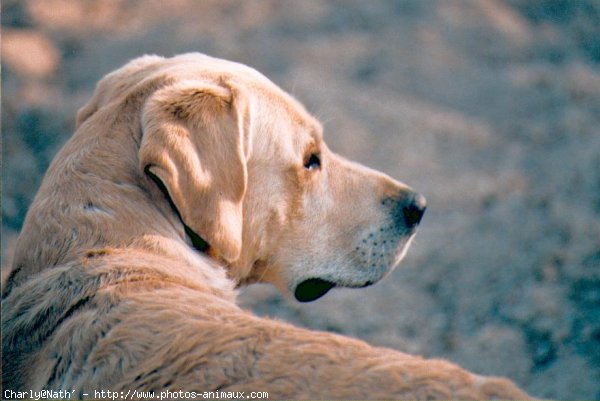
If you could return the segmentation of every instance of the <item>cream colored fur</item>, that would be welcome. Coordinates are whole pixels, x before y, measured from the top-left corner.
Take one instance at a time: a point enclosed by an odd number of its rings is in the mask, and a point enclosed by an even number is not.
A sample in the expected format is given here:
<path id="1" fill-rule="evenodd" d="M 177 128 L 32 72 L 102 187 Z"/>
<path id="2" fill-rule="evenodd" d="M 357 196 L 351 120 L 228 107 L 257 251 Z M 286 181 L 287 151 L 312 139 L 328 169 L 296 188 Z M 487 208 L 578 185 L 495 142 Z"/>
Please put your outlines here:
<path id="1" fill-rule="evenodd" d="M 102 78 L 91 101 L 79 111 L 77 131 L 54 160 L 29 211 L 16 250 L 13 269 L 2 300 L 3 389 L 15 390 L 66 389 L 93 398 L 94 390 L 215 391 L 268 391 L 270 399 L 485 399 L 489 398 L 526 399 L 527 395 L 506 379 L 481 377 L 445 361 L 423 359 L 337 335 L 305 330 L 277 321 L 256 317 L 235 305 L 235 287 L 256 281 L 273 283 L 286 295 L 293 295 L 307 280 L 318 279 L 336 286 L 359 287 L 377 282 L 400 262 L 413 237 L 415 227 L 407 225 L 401 209 L 416 194 L 404 184 L 333 154 L 322 140 L 322 127 L 300 104 L 250 67 L 197 54 L 188 54 L 168 59 L 147 55 Z M 201 252 L 193 247 L 196 234 L 209 245 Z"/>

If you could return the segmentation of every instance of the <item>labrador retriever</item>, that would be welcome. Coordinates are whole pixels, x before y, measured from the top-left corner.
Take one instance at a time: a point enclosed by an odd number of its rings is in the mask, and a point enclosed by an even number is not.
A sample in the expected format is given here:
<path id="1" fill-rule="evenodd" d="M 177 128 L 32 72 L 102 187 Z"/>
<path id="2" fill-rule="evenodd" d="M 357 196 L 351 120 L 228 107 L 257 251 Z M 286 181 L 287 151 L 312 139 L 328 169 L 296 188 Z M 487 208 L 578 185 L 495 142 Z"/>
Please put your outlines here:
<path id="1" fill-rule="evenodd" d="M 323 141 L 322 127 L 299 103 L 258 72 L 244 65 L 197 54 L 186 54 L 171 58 L 145 55 L 101 79 L 90 102 L 78 112 L 76 133 L 53 160 L 26 218 L 2 301 L 3 391 L 65 391 L 77 398 L 100 398 L 105 390 L 124 398 L 145 398 L 150 394 L 170 397 L 221 398 L 267 396 L 272 399 L 485 399 L 489 398 L 528 399 L 527 395 L 506 379 L 479 376 L 443 360 L 427 360 L 329 333 L 309 331 L 274 320 L 256 317 L 236 305 L 236 287 L 255 282 L 270 282 L 283 293 L 302 302 L 314 301 L 334 287 L 363 287 L 378 282 L 402 260 L 426 208 L 424 197 L 398 181 L 333 154 Z"/>

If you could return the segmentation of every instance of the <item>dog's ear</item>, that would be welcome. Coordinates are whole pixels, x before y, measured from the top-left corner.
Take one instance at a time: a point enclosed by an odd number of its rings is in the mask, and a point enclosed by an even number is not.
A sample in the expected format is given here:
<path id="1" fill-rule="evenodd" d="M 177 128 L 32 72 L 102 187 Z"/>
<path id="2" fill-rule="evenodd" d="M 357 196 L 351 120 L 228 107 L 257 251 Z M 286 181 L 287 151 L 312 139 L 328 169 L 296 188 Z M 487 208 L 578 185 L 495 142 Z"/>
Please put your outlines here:
<path id="1" fill-rule="evenodd" d="M 148 99 L 142 111 L 142 126 L 143 134 L 139 153 L 140 167 L 158 177 L 166 188 L 185 225 L 201 237 L 228 262 L 239 258 L 242 245 L 242 205 L 247 183 L 246 153 L 248 144 L 247 108 L 239 90 L 224 84 L 213 84 L 197 81 L 184 81 L 159 90 Z"/>

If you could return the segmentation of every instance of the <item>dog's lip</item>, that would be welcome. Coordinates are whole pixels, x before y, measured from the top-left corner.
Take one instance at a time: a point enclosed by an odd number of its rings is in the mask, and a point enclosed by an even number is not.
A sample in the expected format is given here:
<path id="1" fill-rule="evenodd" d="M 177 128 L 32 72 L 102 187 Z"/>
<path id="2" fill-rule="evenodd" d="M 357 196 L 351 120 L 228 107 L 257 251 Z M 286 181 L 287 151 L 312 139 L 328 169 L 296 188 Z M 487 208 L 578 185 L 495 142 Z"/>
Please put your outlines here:
<path id="1" fill-rule="evenodd" d="M 372 281 L 366 281 L 365 283 L 357 285 L 352 285 L 347 287 L 350 288 L 358 288 L 356 289 L 364 288 L 368 287 L 374 284 L 374 282 Z"/>
<path id="2" fill-rule="evenodd" d="M 295 298 L 300 302 L 312 302 L 322 297 L 334 287 L 358 288 L 363 288 L 368 287 L 374 284 L 374 281 L 366 281 L 365 283 L 357 284 L 347 284 L 345 285 L 336 283 L 320 278 L 310 278 L 301 282 L 296 288 L 294 292 Z"/>
<path id="3" fill-rule="evenodd" d="M 330 290 L 336 286 L 336 284 L 330 281 L 319 278 L 310 278 L 303 281 L 297 285 L 294 294 L 295 298 L 300 302 L 311 302 L 316 300 L 322 297 Z"/>

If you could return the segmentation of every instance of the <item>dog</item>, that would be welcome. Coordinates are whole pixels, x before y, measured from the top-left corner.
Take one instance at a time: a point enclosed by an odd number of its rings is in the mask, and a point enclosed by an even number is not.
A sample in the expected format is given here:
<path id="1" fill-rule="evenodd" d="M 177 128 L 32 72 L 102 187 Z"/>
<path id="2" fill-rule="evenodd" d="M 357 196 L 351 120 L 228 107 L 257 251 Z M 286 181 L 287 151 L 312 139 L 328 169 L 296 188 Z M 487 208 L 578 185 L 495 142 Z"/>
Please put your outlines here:
<path id="1" fill-rule="evenodd" d="M 107 75 L 98 84 L 91 100 L 78 112 L 76 132 L 52 162 L 23 224 L 2 302 L 3 396 L 25 391 L 67 391 L 79 398 L 100 398 L 100 391 L 113 391 L 122 398 L 145 398 L 143 394 L 184 394 L 199 397 L 262 394 L 271 399 L 529 399 L 528 395 L 506 379 L 478 376 L 444 360 L 427 360 L 330 333 L 310 331 L 271 319 L 257 317 L 236 305 L 236 287 L 256 282 L 273 283 L 284 295 L 302 302 L 317 300 L 334 287 L 366 287 L 385 277 L 403 259 L 427 206 L 424 197 L 399 181 L 333 154 L 324 143 L 321 125 L 295 100 L 258 72 L 244 65 L 194 53 L 174 57 L 144 56 Z"/>

